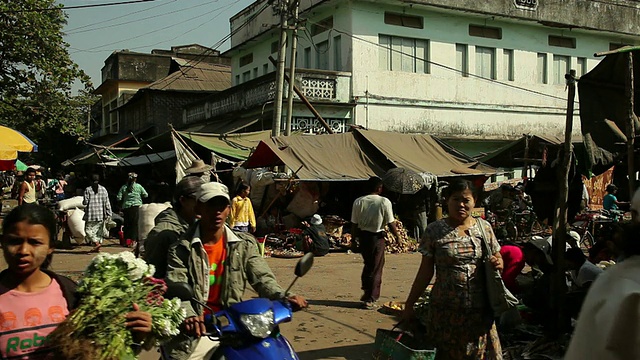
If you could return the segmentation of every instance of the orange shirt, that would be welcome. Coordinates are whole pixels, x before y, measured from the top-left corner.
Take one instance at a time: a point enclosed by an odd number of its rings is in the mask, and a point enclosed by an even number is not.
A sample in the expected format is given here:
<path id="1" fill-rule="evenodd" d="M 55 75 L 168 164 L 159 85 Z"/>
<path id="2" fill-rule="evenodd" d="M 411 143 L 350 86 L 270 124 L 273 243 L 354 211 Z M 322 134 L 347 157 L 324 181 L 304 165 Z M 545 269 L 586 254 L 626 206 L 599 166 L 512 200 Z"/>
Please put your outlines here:
<path id="1" fill-rule="evenodd" d="M 212 308 L 214 312 L 221 310 L 222 306 L 220 298 L 222 285 L 222 278 L 224 270 L 224 263 L 226 256 L 226 240 L 223 234 L 223 238 L 215 244 L 212 245 L 208 244 L 202 244 L 208 256 L 210 266 L 209 275 L 209 294 L 207 302 L 207 305 Z M 205 314 L 209 311 L 205 309 Z"/>

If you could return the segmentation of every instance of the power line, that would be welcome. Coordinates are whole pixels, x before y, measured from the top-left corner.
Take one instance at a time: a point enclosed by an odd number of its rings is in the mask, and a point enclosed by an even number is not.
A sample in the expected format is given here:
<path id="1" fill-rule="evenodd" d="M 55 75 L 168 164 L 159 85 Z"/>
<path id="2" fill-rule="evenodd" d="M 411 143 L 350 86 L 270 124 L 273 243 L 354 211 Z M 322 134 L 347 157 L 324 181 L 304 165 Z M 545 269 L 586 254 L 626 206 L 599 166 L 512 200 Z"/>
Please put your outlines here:
<path id="1" fill-rule="evenodd" d="M 182 25 L 181 21 L 173 24 L 138 35 L 128 38 L 109 43 L 86 49 L 78 49 L 72 53 L 85 52 L 102 52 L 107 50 L 94 51 L 108 46 L 117 44 L 131 40 L 137 39 L 154 33 L 174 27 Z M 229 7 L 229 5 L 225 5 L 191 18 L 188 21 L 194 20 L 208 15 L 216 11 Z M 232 5 L 236 3 L 241 0 L 237 0 Z M 147 46 L 141 46 L 136 48 L 138 48 Z"/>
<path id="2" fill-rule="evenodd" d="M 126 5 L 147 2 L 152 2 L 160 0 L 133 0 L 129 1 L 126 1 L 111 3 L 92 4 L 72 6 L 67 7 L 63 5 L 51 8 L 40 8 L 30 9 L 8 10 L 4 11 L 0 13 L 10 13 L 33 12 L 43 12 L 47 11 L 68 10 L 89 8 L 102 7 L 121 5 Z"/>
<path id="3" fill-rule="evenodd" d="M 144 12 L 164 6 L 165 6 L 177 1 L 178 0 L 170 0 L 168 2 L 147 8 L 122 15 L 118 16 L 112 18 L 97 22 L 93 22 L 89 24 L 66 30 L 66 34 L 76 33 L 77 30 L 79 30 L 98 25 L 110 22 L 111 21 L 123 18 L 140 13 Z"/>
<path id="4" fill-rule="evenodd" d="M 310 23 L 324 28 L 328 30 L 333 30 L 338 33 L 343 34 L 357 40 L 391 51 L 416 60 L 423 61 L 429 64 L 451 71 L 471 77 L 486 81 L 490 83 L 496 84 L 531 93 L 559 100 L 566 101 L 566 99 L 561 97 L 533 90 L 512 84 L 503 82 L 473 74 L 467 71 L 462 71 L 455 68 L 413 55 L 405 53 L 400 50 L 398 50 L 361 38 L 346 31 L 341 30 L 307 20 Z"/>

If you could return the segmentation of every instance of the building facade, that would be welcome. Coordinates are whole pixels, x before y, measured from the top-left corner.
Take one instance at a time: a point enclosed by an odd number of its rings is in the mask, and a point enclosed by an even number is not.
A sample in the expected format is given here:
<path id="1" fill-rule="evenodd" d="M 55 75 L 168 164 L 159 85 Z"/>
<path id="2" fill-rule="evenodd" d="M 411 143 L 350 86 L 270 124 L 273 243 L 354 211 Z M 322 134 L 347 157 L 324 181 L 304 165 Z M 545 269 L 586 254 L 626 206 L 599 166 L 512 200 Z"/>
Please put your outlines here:
<path id="1" fill-rule="evenodd" d="M 382 1 L 344 0 L 302 0 L 300 6 L 301 21 L 296 64 L 302 74 L 337 74 L 342 77 L 345 93 L 335 104 L 349 105 L 332 114 L 346 123 L 382 130 L 424 132 L 447 138 L 510 139 L 520 137 L 523 133 L 558 135 L 563 134 L 566 108 L 565 74 L 574 68 L 579 76 L 593 68 L 599 61 L 593 54 L 629 44 L 640 44 L 640 3 L 633 1 L 589 0 L 562 1 L 526 0 L 449 1 L 445 0 Z M 277 56 L 279 33 L 279 14 L 265 1 L 259 0 L 230 19 L 233 36 L 230 50 L 225 53 L 231 60 L 233 85 L 247 85 L 273 72 L 275 68 L 267 58 Z M 317 82 L 309 75 L 307 82 L 330 88 L 340 85 L 333 81 Z M 311 116 L 297 103 L 293 115 L 294 119 Z M 574 132 L 579 132 L 578 104 L 576 104 Z M 296 79 L 304 85 L 304 76 Z"/>

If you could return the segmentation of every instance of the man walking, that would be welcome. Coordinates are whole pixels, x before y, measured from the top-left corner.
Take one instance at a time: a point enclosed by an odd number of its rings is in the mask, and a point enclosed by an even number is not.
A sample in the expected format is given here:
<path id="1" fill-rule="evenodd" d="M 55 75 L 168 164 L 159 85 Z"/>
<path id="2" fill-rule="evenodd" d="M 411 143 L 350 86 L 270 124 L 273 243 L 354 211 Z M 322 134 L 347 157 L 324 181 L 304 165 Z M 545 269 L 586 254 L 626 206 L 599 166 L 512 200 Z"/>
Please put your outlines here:
<path id="1" fill-rule="evenodd" d="M 85 189 L 83 203 L 85 206 L 85 214 L 83 219 L 85 222 L 85 241 L 95 246 L 90 252 L 99 252 L 104 236 L 104 223 L 107 218 L 111 216 L 112 212 L 107 190 L 103 186 L 99 184 L 99 175 L 95 174 L 92 177 L 92 184 Z"/>
<path id="2" fill-rule="evenodd" d="M 353 237 L 359 239 L 361 252 L 364 262 L 364 266 L 361 277 L 363 294 L 361 298 L 363 309 L 373 309 L 375 302 L 379 299 L 382 280 L 382 273 L 385 261 L 385 225 L 389 226 L 395 236 L 400 239 L 399 233 L 395 225 L 392 207 L 390 200 L 380 195 L 383 189 L 382 180 L 378 177 L 372 177 L 367 181 L 366 188 L 369 194 L 356 199 L 353 204 L 351 221 Z"/>
<path id="3" fill-rule="evenodd" d="M 121 187 L 117 195 L 117 199 L 120 203 L 120 209 L 122 209 L 124 221 L 124 238 L 126 242 L 121 246 L 134 246 L 134 243 L 138 241 L 138 228 L 139 208 L 142 204 L 142 198 L 148 197 L 148 193 L 141 185 L 137 183 L 137 174 L 133 172 L 128 174 L 128 182 Z"/>
<path id="4" fill-rule="evenodd" d="M 37 201 L 36 186 L 35 178 L 36 174 L 36 170 L 33 168 L 28 168 L 25 173 L 25 177 L 23 182 L 21 183 L 18 198 L 18 205 L 22 205 L 28 203 L 34 203 Z"/>

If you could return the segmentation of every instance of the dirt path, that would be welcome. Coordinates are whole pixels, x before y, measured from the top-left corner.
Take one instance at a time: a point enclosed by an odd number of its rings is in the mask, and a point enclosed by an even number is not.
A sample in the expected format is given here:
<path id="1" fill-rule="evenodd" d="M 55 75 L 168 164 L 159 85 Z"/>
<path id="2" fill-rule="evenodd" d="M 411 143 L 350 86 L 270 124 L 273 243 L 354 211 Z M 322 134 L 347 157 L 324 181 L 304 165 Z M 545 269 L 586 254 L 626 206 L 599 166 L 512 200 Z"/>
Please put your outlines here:
<path id="1" fill-rule="evenodd" d="M 321 359 L 371 359 L 374 348 L 376 328 L 390 329 L 398 319 L 375 310 L 359 310 L 359 299 L 362 294 L 360 289 L 361 257 L 357 254 L 333 253 L 315 260 L 314 268 L 303 278 L 298 280 L 292 291 L 306 297 L 311 305 L 308 310 L 295 313 L 293 321 L 282 326 L 282 332 L 290 341 L 302 360 Z M 416 254 L 387 255 L 383 281 L 382 296 L 379 303 L 395 300 L 403 301 L 406 297 L 420 262 L 420 256 Z M 91 247 L 83 246 L 69 251 L 57 250 L 53 259 L 52 270 L 74 277 L 79 276 L 93 256 L 86 253 Z M 293 278 L 293 270 L 297 260 L 269 258 L 268 262 L 282 286 L 286 287 Z M 119 252 L 125 249 L 108 240 L 103 248 L 109 252 Z M 157 353 L 147 353 L 140 357 L 144 360 L 158 359 Z M 4 259 L 0 259 L 0 269 L 5 269 Z M 251 291 L 246 294 L 247 298 L 256 295 Z"/>

